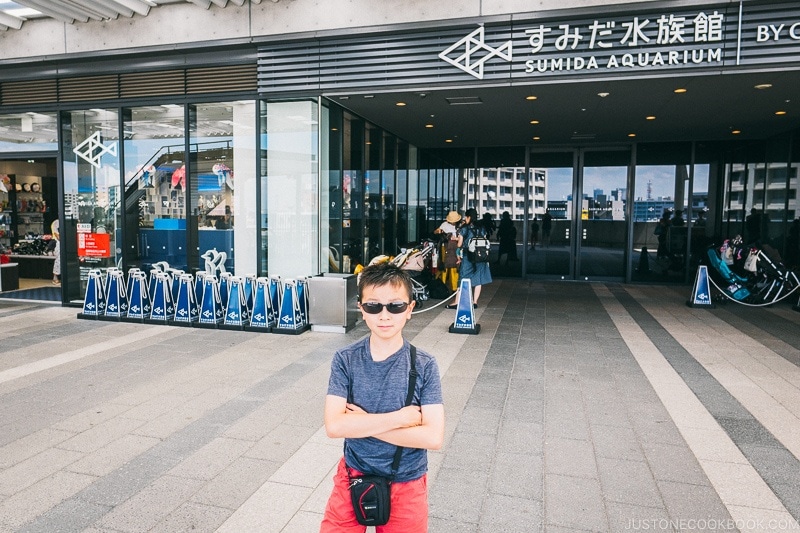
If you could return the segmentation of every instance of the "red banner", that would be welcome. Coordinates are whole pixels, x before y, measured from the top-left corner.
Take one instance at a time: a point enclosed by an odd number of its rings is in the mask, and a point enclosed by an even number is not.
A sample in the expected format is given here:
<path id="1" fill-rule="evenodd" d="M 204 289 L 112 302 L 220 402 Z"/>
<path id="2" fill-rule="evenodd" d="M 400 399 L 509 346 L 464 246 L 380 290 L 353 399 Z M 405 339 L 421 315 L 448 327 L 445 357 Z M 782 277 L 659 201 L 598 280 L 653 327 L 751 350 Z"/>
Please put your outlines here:
<path id="1" fill-rule="evenodd" d="M 110 257 L 110 234 L 104 233 L 78 233 L 78 257 Z"/>

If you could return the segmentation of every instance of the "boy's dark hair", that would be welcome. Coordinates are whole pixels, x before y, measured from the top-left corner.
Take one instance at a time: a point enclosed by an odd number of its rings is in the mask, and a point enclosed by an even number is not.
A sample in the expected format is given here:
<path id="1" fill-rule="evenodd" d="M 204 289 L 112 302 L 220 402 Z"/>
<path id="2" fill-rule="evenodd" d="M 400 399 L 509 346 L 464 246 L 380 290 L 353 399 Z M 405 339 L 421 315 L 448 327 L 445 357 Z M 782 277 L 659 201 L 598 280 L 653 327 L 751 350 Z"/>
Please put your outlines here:
<path id="1" fill-rule="evenodd" d="M 358 301 L 361 302 L 365 287 L 390 285 L 402 287 L 408 293 L 408 302 L 413 301 L 413 292 L 411 279 L 407 272 L 390 263 L 386 262 L 365 267 L 359 276 L 358 287 Z"/>

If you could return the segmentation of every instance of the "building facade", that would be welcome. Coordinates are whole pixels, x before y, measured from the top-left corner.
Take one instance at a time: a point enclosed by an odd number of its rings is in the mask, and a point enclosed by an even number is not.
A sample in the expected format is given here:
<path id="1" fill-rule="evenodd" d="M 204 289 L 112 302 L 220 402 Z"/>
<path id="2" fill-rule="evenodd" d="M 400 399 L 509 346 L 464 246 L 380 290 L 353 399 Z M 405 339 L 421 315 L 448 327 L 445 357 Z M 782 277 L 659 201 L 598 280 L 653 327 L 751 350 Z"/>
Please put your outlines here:
<path id="1" fill-rule="evenodd" d="M 0 174 L 8 184 L 0 227 L 0 244 L 9 248 L 48 235 L 53 221 L 60 221 L 63 302 L 81 300 L 89 268 L 146 268 L 162 260 L 189 271 L 202 268 L 209 251 L 224 252 L 227 269 L 239 274 L 300 276 L 349 271 L 378 254 L 391 254 L 428 236 L 450 209 L 473 205 L 481 212 L 512 212 L 519 224 L 521 245 L 529 240 L 530 220 L 555 212 L 544 252 L 522 255 L 518 274 L 539 278 L 649 280 L 636 275 L 643 248 L 653 247 L 652 219 L 641 220 L 633 211 L 638 198 L 672 198 L 670 207 L 689 221 L 686 238 L 675 244 L 676 268 L 657 279 L 686 282 L 692 269 L 692 245 L 744 230 L 746 214 L 754 209 L 768 214 L 770 243 L 792 257 L 791 223 L 799 215 L 796 200 L 800 107 L 791 97 L 800 75 L 800 6 L 795 2 L 771 1 L 713 2 L 538 2 L 535 13 L 524 1 L 381 2 L 333 0 L 322 5 L 312 0 L 183 2 L 97 0 L 94 10 L 56 1 L 46 16 L 18 17 L 2 2 L 0 44 Z M 498 173 L 497 190 L 475 181 L 479 173 Z M 704 225 L 695 229 L 698 193 L 704 196 Z"/>

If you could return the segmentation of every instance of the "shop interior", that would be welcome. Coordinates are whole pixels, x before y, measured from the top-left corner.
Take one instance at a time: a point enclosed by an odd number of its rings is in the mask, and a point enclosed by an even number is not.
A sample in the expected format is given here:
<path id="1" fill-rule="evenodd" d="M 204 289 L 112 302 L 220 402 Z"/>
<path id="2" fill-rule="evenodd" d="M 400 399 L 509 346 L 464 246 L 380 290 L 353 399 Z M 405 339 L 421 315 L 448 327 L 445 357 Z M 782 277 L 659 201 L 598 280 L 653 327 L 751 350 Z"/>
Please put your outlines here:
<path id="1" fill-rule="evenodd" d="M 0 249 L 1 265 L 0 292 L 6 297 L 25 292 L 29 298 L 60 301 L 60 280 L 53 273 L 57 250 L 52 225 L 58 218 L 58 198 L 56 161 L 53 157 L 44 159 L 0 160 Z M 36 290 L 36 295 L 29 293 Z"/>

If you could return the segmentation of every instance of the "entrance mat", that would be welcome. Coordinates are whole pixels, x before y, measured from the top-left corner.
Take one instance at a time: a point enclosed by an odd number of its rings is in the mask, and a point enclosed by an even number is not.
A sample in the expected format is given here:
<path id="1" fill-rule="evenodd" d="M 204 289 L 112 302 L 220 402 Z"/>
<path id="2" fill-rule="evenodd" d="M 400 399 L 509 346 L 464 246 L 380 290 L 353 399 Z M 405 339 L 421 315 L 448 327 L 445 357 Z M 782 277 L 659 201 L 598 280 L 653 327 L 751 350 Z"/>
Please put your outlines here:
<path id="1" fill-rule="evenodd" d="M 61 286 L 48 286 L 46 287 L 41 287 L 28 289 L 24 289 L 4 292 L 0 292 L 0 299 L 8 298 L 8 299 L 31 300 L 44 301 L 61 302 Z"/>

